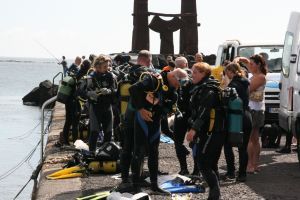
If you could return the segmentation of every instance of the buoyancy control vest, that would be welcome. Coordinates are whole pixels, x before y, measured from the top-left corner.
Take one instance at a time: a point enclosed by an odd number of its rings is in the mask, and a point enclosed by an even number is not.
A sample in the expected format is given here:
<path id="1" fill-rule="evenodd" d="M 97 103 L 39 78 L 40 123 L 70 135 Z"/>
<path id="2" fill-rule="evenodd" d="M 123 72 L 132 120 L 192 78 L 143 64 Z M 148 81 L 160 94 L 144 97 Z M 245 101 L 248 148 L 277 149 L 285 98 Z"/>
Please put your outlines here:
<path id="1" fill-rule="evenodd" d="M 124 116 L 127 109 L 130 98 L 129 88 L 135 83 L 141 79 L 141 75 L 145 73 L 146 72 L 150 72 L 154 70 L 147 67 L 139 65 L 134 65 L 136 66 L 132 66 L 128 74 L 126 74 L 120 82 L 119 85 L 118 90 L 120 101 L 120 106 L 121 116 Z"/>
<path id="2" fill-rule="evenodd" d="M 65 104 L 71 96 L 74 91 L 74 88 L 76 83 L 76 79 L 74 77 L 70 76 L 66 76 L 62 81 L 59 87 L 57 95 L 57 101 Z"/>

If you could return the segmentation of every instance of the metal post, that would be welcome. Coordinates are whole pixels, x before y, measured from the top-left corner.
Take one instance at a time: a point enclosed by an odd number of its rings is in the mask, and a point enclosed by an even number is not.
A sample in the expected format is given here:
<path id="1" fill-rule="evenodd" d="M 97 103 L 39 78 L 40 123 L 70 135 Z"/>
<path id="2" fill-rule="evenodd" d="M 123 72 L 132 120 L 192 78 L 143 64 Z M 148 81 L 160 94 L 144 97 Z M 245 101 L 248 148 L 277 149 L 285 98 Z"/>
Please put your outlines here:
<path id="1" fill-rule="evenodd" d="M 47 106 L 52 103 L 56 101 L 57 97 L 58 96 L 55 96 L 49 99 L 45 102 L 44 103 L 42 106 L 42 110 L 41 113 L 42 111 L 41 122 L 41 163 L 43 160 L 44 152 L 43 148 L 44 150 L 44 111 L 46 107 Z"/>

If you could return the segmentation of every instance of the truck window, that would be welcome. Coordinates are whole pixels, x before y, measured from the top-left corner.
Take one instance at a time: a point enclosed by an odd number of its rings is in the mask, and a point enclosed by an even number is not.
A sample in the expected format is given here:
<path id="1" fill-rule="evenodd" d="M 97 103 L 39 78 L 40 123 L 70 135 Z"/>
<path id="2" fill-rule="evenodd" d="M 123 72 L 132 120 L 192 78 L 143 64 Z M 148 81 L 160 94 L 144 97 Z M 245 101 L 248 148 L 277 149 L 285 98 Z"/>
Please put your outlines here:
<path id="1" fill-rule="evenodd" d="M 289 76 L 290 68 L 290 57 L 292 50 L 293 39 L 294 37 L 292 33 L 291 32 L 287 32 L 285 37 L 283 53 L 282 58 L 282 72 L 285 77 L 287 77 Z"/>
<path id="2" fill-rule="evenodd" d="M 267 64 L 268 70 L 268 72 L 273 73 L 277 72 L 278 74 L 281 70 L 282 60 L 283 46 L 281 45 L 258 45 L 254 46 L 240 46 L 238 49 L 238 56 L 246 57 L 248 58 L 255 54 L 259 54 L 263 56 L 265 59 Z"/>

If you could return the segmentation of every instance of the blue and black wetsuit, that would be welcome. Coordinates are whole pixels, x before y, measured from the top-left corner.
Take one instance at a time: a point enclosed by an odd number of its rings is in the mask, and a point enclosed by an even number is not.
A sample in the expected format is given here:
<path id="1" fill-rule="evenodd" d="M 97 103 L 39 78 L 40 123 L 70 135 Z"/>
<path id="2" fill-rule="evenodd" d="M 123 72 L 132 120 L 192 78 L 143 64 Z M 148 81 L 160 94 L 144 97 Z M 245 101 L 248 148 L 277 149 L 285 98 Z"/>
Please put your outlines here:
<path id="1" fill-rule="evenodd" d="M 133 184 L 138 186 L 140 179 L 142 169 L 142 163 L 144 159 L 145 152 L 149 153 L 148 154 L 148 166 L 150 174 L 150 178 L 153 188 L 157 188 L 158 162 L 158 147 L 160 139 L 160 122 L 162 114 L 169 112 L 170 109 L 172 109 L 172 105 L 176 102 L 177 98 L 177 94 L 175 89 L 171 88 L 168 83 L 165 73 L 162 77 L 163 82 L 168 86 L 168 90 L 163 90 L 162 83 L 159 79 L 152 75 L 148 75 L 143 80 L 138 82 L 130 87 L 129 91 L 131 96 L 131 101 L 133 108 L 137 110 L 135 113 L 134 130 L 134 150 L 132 162 L 132 166 Z M 145 109 L 152 112 L 152 122 L 145 121 L 141 116 L 138 110 Z M 158 101 L 156 104 L 154 98 L 152 102 L 147 100 L 146 97 L 150 93 L 154 95 L 154 96 Z"/>
<path id="2" fill-rule="evenodd" d="M 120 157 L 121 171 L 122 182 L 128 182 L 129 172 L 129 170 L 131 163 L 133 153 L 134 143 L 134 122 L 136 110 L 134 109 L 133 108 L 130 98 L 128 104 L 124 117 L 121 119 L 122 127 L 121 135 L 122 141 L 122 148 Z M 142 73 L 147 72 L 152 72 L 152 70 L 147 67 L 139 65 L 135 65 L 131 67 L 127 76 L 127 81 L 132 85 L 139 81 L 139 79 Z M 121 82 L 120 85 L 122 84 Z"/>

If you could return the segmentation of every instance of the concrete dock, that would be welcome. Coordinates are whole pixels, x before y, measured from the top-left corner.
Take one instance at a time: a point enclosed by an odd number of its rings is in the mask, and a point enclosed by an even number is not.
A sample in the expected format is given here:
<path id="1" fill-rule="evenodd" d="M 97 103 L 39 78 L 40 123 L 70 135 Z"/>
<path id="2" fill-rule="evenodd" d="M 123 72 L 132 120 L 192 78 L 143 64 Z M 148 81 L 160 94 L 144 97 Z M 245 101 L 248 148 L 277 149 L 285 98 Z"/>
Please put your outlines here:
<path id="1" fill-rule="evenodd" d="M 261 156 L 261 172 L 253 175 L 248 175 L 247 182 L 242 183 L 220 181 L 222 198 L 223 199 L 300 199 L 299 190 L 297 186 L 300 185 L 300 176 L 299 165 L 296 153 L 286 154 L 278 154 L 272 149 L 262 149 Z M 45 161 L 40 176 L 36 197 L 39 200 L 45 200 L 52 199 L 59 200 L 74 199 L 78 197 L 89 195 L 102 191 L 110 190 L 119 184 L 121 180 L 116 180 L 109 175 L 92 175 L 82 178 L 73 178 L 57 180 L 47 180 L 45 176 L 62 168 L 68 161 L 75 152 L 70 150 L 61 149 L 54 146 L 55 142 L 59 140 L 59 134 L 62 130 L 64 123 L 65 113 L 63 104 L 57 103 L 54 109 L 52 122 L 45 151 Z M 170 144 L 160 143 L 159 152 L 159 165 L 160 171 L 167 172 L 174 174 L 179 171 L 179 165 L 175 153 L 174 145 Z M 221 174 L 226 168 L 226 164 L 222 153 L 219 165 Z M 192 199 L 207 199 L 207 192 L 205 193 L 193 194 Z M 190 154 L 188 157 L 189 171 L 193 170 L 192 158 Z M 161 196 L 155 196 L 151 195 L 151 199 L 171 199 L 171 197 Z M 236 164 L 238 164 L 238 155 L 236 157 Z M 143 166 L 147 169 L 147 163 Z M 237 155 L 237 151 L 235 148 L 234 152 Z"/>
<path id="2" fill-rule="evenodd" d="M 36 195 L 37 199 L 42 199 L 40 200 L 49 199 L 72 199 L 81 195 L 81 179 L 79 178 L 66 179 L 57 181 L 58 180 L 47 180 L 45 175 L 47 175 L 62 168 L 62 167 L 70 158 L 74 153 L 73 151 L 62 150 L 54 146 L 55 142 L 59 140 L 59 133 L 62 131 L 65 119 L 65 112 L 64 105 L 60 103 L 56 103 L 56 106 L 54 107 L 53 116 L 51 127 L 49 133 L 44 155 L 45 155 L 45 159 L 44 164 L 41 171 L 37 194 Z"/>

